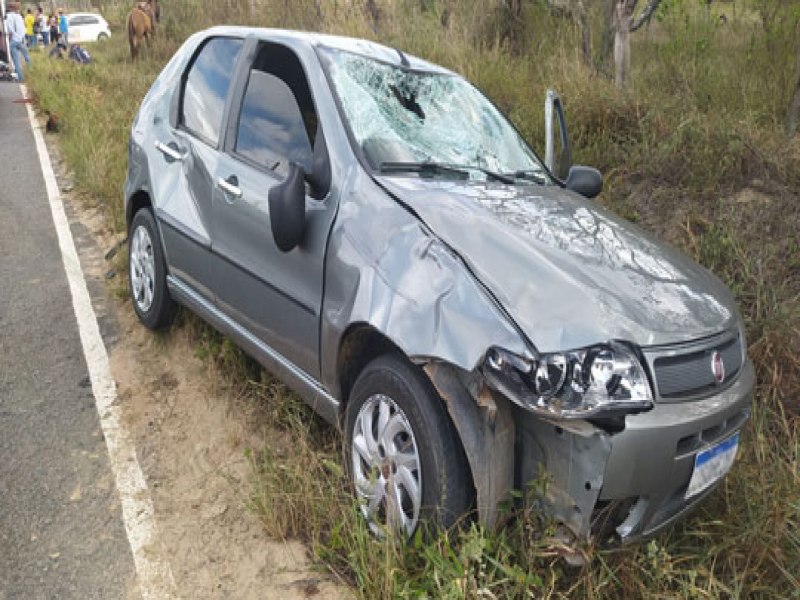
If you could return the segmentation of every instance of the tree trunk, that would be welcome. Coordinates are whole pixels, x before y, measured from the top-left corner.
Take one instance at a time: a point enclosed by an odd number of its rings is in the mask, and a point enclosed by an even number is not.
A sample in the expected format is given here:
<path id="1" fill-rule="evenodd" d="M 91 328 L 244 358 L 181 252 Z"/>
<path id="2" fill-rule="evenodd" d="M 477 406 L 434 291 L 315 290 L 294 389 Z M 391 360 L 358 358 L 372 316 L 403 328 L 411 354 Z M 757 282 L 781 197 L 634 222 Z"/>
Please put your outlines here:
<path id="1" fill-rule="evenodd" d="M 604 0 L 603 17 L 603 28 L 600 46 L 600 54 L 596 61 L 596 65 L 597 71 L 606 77 L 610 78 L 614 52 L 615 28 L 615 16 L 617 0 Z"/>
<path id="2" fill-rule="evenodd" d="M 659 6 L 662 0 L 649 0 L 646 7 L 638 17 L 634 19 L 634 15 L 638 0 L 615 0 L 613 16 L 615 80 L 616 87 L 620 90 L 629 87 L 631 76 L 631 46 L 630 39 L 631 33 L 636 31 L 649 21 Z"/>
<path id="3" fill-rule="evenodd" d="M 798 54 L 796 73 L 796 79 L 795 86 L 787 117 L 787 129 L 790 135 L 794 135 L 797 132 L 800 125 L 800 48 Z"/>
<path id="4" fill-rule="evenodd" d="M 510 15 L 514 18 L 518 19 L 521 15 L 521 11 L 522 7 L 521 0 L 504 0 L 504 3 Z"/>
<path id="5" fill-rule="evenodd" d="M 449 29 L 450 20 L 454 10 L 454 0 L 445 0 L 443 8 L 440 16 L 440 20 L 441 26 L 445 29 Z"/>
<path id="6" fill-rule="evenodd" d="M 366 0 L 365 7 L 364 7 L 374 33 L 377 33 L 381 16 L 380 11 L 377 6 L 375 0 Z"/>
<path id="7" fill-rule="evenodd" d="M 634 9 L 636 0 L 618 0 L 616 4 L 614 18 L 615 22 L 614 51 L 615 77 L 615 85 L 619 91 L 628 87 L 630 80 L 631 56 L 630 39 L 633 9 Z"/>

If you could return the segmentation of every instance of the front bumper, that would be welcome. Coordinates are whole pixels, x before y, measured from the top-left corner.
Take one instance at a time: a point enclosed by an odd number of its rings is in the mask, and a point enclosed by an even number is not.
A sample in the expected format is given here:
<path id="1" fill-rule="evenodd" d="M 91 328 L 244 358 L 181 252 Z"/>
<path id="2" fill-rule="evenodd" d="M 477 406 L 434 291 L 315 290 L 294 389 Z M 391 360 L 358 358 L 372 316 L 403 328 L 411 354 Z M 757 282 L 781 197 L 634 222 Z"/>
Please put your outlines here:
<path id="1" fill-rule="evenodd" d="M 546 471 L 547 484 L 543 502 L 556 520 L 567 526 L 578 539 L 606 542 L 610 538 L 623 543 L 633 542 L 649 536 L 692 510 L 716 485 L 689 499 L 684 498 L 693 471 L 695 455 L 738 432 L 748 420 L 755 380 L 753 364 L 748 360 L 734 384 L 718 393 L 699 400 L 673 404 L 659 403 L 651 411 L 626 417 L 624 431 L 609 433 L 587 422 L 544 421 L 521 411 L 517 415 L 518 466 L 516 483 L 522 486 L 542 476 L 542 466 Z"/>

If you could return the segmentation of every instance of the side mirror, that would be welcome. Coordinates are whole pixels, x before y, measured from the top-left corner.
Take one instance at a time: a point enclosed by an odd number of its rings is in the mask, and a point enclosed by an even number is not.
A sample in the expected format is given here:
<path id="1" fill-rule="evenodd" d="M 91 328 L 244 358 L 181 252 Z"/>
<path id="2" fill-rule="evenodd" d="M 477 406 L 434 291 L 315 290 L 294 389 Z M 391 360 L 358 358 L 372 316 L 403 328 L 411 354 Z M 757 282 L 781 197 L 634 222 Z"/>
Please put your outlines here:
<path id="1" fill-rule="evenodd" d="M 595 198 L 602 191 L 603 185 L 603 179 L 602 175 L 598 170 L 591 167 L 583 166 L 572 166 L 569 171 L 565 184 L 566 188 L 576 192 L 589 199 Z"/>
<path id="2" fill-rule="evenodd" d="M 268 196 L 272 234 L 278 248 L 283 252 L 288 252 L 294 248 L 302 241 L 305 225 L 306 212 L 305 207 L 305 173 L 302 167 L 294 163 L 290 163 L 288 175 L 284 181 L 269 190 Z"/>
<path id="3" fill-rule="evenodd" d="M 562 103 L 557 93 L 553 90 L 548 90 L 546 95 L 545 106 L 545 164 L 548 170 L 560 180 L 564 180 L 572 164 L 572 160 L 565 115 Z M 556 127 L 558 135 L 556 137 Z"/>

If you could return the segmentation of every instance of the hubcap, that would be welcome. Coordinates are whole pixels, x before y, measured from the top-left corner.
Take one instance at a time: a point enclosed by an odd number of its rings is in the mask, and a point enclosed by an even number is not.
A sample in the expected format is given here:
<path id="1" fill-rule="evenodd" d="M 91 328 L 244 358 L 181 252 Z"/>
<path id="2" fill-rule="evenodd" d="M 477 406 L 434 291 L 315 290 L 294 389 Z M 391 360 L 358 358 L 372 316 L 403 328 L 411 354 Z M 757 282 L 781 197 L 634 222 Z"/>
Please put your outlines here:
<path id="1" fill-rule="evenodd" d="M 136 305 L 142 313 L 148 312 L 152 304 L 154 295 L 155 269 L 155 257 L 151 238 L 146 228 L 140 224 L 135 230 L 131 239 L 130 262 L 130 281 L 133 298 Z"/>
<path id="2" fill-rule="evenodd" d="M 419 518 L 422 494 L 421 468 L 414 433 L 408 420 L 403 412 L 392 399 L 384 395 L 373 395 L 364 404 L 357 415 L 351 443 L 351 453 L 354 482 L 362 513 L 368 521 L 371 530 L 378 535 L 382 534 L 384 523 L 394 530 L 402 529 L 408 537 L 414 532 Z"/>

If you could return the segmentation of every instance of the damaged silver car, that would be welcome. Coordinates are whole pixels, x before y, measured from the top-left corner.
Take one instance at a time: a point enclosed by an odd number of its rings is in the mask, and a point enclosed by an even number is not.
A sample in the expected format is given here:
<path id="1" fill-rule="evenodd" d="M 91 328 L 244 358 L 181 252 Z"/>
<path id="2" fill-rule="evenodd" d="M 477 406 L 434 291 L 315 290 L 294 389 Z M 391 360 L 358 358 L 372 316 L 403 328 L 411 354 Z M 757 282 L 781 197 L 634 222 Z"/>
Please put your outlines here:
<path id="1" fill-rule="evenodd" d="M 570 164 L 566 128 L 557 95 L 548 95 L 546 160 L 542 162 L 498 109 L 461 76 L 397 50 L 366 41 L 284 31 L 224 27 L 197 33 L 173 57 L 144 99 L 131 131 L 125 199 L 133 306 L 142 323 L 153 329 L 167 327 L 181 303 L 231 338 L 296 391 L 323 417 L 344 430 L 353 487 L 363 514 L 376 532 L 388 526 L 411 535 L 422 521 L 447 527 L 472 510 L 489 526 L 496 521 L 500 503 L 533 481 L 547 480 L 540 505 L 574 540 L 631 541 L 651 534 L 692 509 L 719 483 L 734 461 L 752 397 L 755 373 L 747 355 L 741 319 L 729 290 L 708 271 L 591 201 L 603 188 L 596 170 Z"/>

